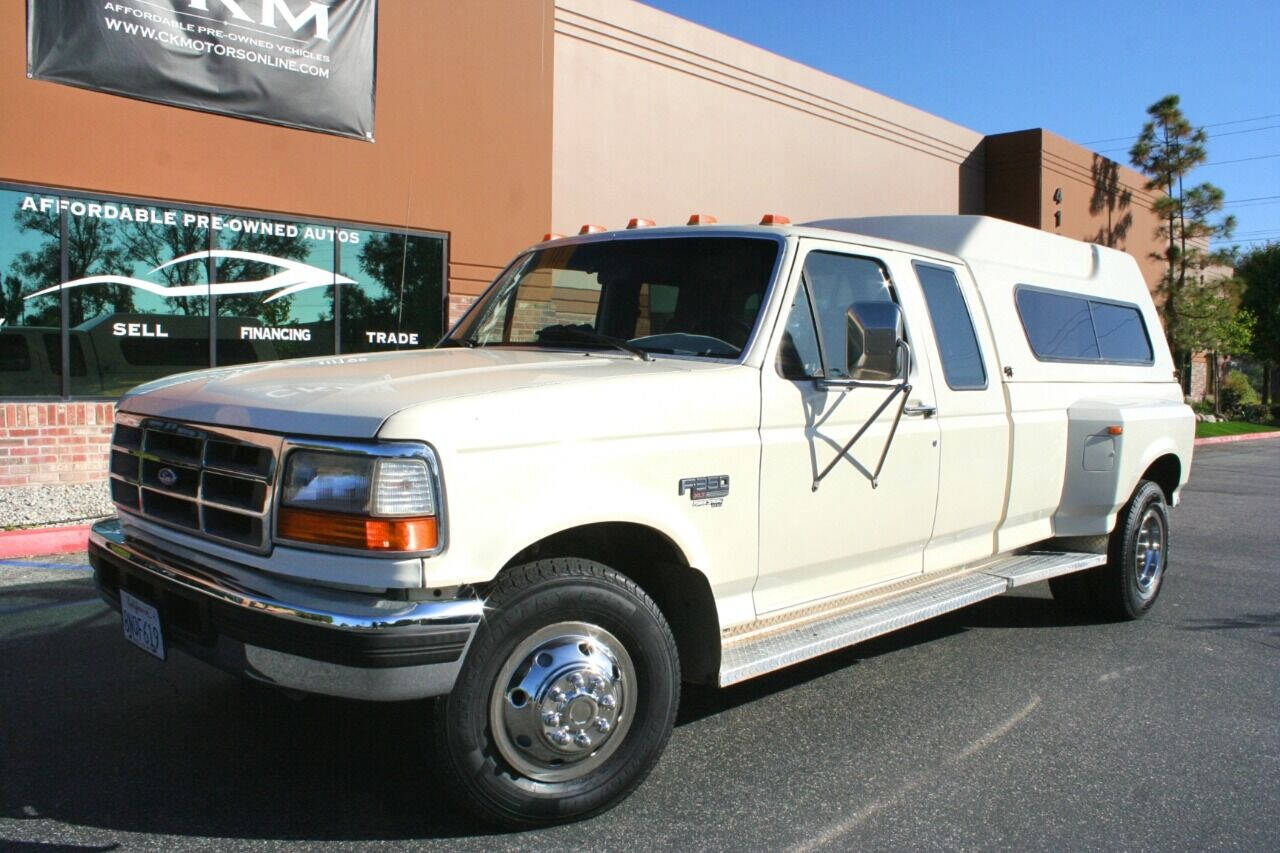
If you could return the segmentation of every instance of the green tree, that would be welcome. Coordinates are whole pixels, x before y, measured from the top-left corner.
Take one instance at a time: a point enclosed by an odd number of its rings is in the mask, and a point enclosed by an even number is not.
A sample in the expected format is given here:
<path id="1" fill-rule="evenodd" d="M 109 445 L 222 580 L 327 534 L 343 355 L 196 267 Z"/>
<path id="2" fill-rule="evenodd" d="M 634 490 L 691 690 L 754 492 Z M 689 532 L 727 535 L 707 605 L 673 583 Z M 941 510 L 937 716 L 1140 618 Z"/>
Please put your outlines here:
<path id="1" fill-rule="evenodd" d="M 1148 107 L 1148 118 L 1130 152 L 1131 163 L 1149 177 L 1146 189 L 1160 191 L 1151 208 L 1161 221 L 1157 233 L 1166 247 L 1162 259 L 1168 264 L 1159 289 L 1165 332 L 1175 354 L 1193 351 L 1219 351 L 1223 330 L 1222 303 L 1234 306 L 1234 300 L 1224 298 L 1222 276 L 1212 276 L 1211 267 L 1229 264 L 1229 254 L 1209 250 L 1213 239 L 1229 237 L 1236 223 L 1231 215 L 1214 221 L 1210 219 L 1223 208 L 1223 190 L 1206 182 L 1187 188 L 1184 183 L 1189 172 L 1206 161 L 1208 136 L 1202 128 L 1194 128 L 1183 113 L 1178 95 L 1168 95 Z"/>
<path id="2" fill-rule="evenodd" d="M 1256 324 L 1252 338 L 1251 352 L 1264 364 L 1263 394 L 1265 401 L 1270 402 L 1274 399 L 1272 388 L 1277 369 L 1280 365 L 1280 242 L 1272 242 L 1245 254 L 1236 264 L 1236 274 L 1243 284 L 1242 305 L 1255 319 Z"/>

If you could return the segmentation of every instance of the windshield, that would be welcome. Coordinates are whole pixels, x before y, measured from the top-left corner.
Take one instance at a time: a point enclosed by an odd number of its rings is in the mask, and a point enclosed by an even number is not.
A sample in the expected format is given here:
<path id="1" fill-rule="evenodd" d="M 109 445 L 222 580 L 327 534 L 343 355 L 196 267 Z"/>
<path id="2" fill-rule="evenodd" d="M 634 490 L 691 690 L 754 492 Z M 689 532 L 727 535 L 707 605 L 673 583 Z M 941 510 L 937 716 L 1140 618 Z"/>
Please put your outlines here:
<path id="1" fill-rule="evenodd" d="M 727 236 L 622 239 L 547 247 L 530 253 L 512 265 L 483 297 L 480 305 L 442 344 L 476 346 L 524 346 L 584 350 L 617 349 L 635 352 L 738 359 L 754 328 L 780 247 L 775 239 Z"/>

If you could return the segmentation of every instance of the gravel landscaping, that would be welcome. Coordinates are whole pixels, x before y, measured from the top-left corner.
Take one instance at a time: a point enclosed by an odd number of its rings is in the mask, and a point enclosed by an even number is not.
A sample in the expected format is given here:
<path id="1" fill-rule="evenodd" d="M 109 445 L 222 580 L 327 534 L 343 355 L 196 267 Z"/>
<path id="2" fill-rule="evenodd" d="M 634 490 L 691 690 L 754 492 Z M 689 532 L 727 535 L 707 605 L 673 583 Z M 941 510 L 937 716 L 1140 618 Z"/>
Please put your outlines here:
<path id="1" fill-rule="evenodd" d="M 0 530 L 51 525 L 79 523 L 114 514 L 114 509 L 109 497 L 107 482 L 102 481 L 93 483 L 48 484 L 0 489 Z"/>

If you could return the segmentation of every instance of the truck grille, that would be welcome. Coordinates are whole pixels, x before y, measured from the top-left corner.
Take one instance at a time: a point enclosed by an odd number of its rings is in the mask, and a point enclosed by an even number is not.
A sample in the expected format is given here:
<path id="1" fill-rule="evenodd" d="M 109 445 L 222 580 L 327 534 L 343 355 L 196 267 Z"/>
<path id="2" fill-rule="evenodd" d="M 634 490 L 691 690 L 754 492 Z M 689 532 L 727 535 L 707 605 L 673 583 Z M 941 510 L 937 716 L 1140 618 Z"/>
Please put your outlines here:
<path id="1" fill-rule="evenodd" d="M 269 548 L 271 499 L 280 438 L 230 429 L 192 425 L 119 413 L 116 420 L 110 455 L 110 485 L 113 502 L 122 510 L 186 532 L 260 552 Z"/>

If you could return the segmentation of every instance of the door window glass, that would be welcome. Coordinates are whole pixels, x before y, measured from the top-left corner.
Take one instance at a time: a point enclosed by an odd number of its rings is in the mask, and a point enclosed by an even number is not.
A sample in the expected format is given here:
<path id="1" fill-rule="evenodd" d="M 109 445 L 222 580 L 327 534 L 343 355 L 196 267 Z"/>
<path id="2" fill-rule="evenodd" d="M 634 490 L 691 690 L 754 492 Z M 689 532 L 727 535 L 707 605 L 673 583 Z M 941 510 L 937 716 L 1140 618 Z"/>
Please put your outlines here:
<path id="1" fill-rule="evenodd" d="M 806 283 L 802 281 L 798 286 L 790 308 L 786 326 L 778 353 L 778 369 L 781 376 L 793 380 L 823 377 L 823 371 L 820 351 Z"/>
<path id="2" fill-rule="evenodd" d="M 867 258 L 820 251 L 809 252 L 804 265 L 804 276 L 813 298 L 820 330 L 825 365 L 830 378 L 841 378 L 845 374 L 847 326 L 847 311 L 856 302 L 881 301 L 893 301 L 887 274 L 879 262 Z"/>
<path id="3" fill-rule="evenodd" d="M 974 327 L 954 270 L 915 262 L 914 267 L 920 281 L 930 315 L 946 381 L 952 390 L 981 389 L 987 386 L 985 369 L 978 344 Z"/>

